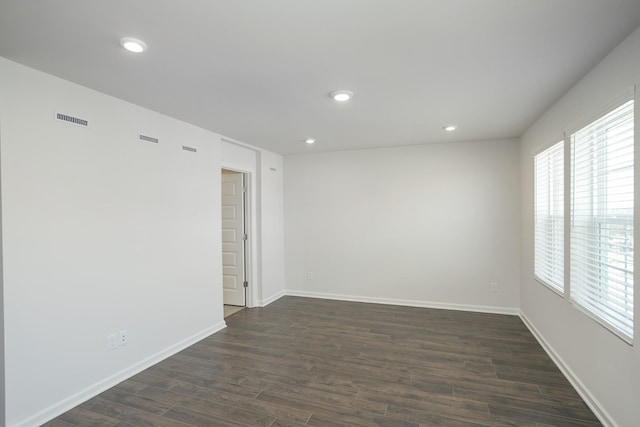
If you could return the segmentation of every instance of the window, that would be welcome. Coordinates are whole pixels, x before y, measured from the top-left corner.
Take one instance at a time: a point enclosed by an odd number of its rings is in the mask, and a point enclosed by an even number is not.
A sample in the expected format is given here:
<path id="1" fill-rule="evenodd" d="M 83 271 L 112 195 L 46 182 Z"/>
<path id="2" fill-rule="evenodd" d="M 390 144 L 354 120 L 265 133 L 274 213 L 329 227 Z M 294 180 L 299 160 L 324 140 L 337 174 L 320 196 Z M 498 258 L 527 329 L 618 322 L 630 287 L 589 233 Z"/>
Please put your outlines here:
<path id="1" fill-rule="evenodd" d="M 534 228 L 534 272 L 537 279 L 560 293 L 564 293 L 564 145 L 562 140 L 534 157 L 534 205 Z"/>
<path id="2" fill-rule="evenodd" d="M 632 342 L 633 326 L 634 188 L 634 101 L 630 100 L 571 135 L 571 166 L 570 295 L 571 301 L 628 342 Z"/>

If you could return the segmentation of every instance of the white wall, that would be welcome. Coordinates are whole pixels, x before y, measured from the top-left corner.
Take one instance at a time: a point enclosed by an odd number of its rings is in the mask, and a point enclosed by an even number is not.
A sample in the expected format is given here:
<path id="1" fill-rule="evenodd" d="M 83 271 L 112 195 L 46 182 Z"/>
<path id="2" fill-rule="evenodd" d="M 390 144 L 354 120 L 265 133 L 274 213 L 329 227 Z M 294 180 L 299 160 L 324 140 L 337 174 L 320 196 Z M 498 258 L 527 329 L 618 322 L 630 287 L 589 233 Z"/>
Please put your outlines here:
<path id="1" fill-rule="evenodd" d="M 533 155 L 542 148 L 562 139 L 564 129 L 606 105 L 631 85 L 640 85 L 640 30 L 636 30 L 630 37 L 617 48 L 556 104 L 523 135 L 521 152 L 522 178 L 522 243 L 521 308 L 523 315 L 545 343 L 575 384 L 607 424 L 622 426 L 637 425 L 640 415 L 640 353 L 638 336 L 640 329 L 638 291 L 635 302 L 635 346 L 631 347 L 570 305 L 568 301 L 550 291 L 535 280 L 533 272 Z M 636 98 L 636 166 L 638 162 L 638 134 L 640 111 Z M 636 172 L 636 211 L 638 213 L 640 181 Z M 634 271 L 638 271 L 638 256 Z"/>
<path id="2" fill-rule="evenodd" d="M 282 296 L 284 292 L 285 281 L 284 274 L 284 204 L 283 181 L 283 157 L 268 151 L 261 151 L 260 183 L 261 197 L 260 210 L 261 216 L 260 220 L 261 226 L 261 259 L 260 263 L 262 283 L 261 305 L 266 305 Z"/>
<path id="3" fill-rule="evenodd" d="M 5 352 L 5 348 L 4 344 L 5 340 L 4 309 L 4 286 L 3 282 L 4 275 L 3 271 L 2 250 L 2 227 L 1 220 L 2 208 L 1 185 L 1 178 L 0 180 L 0 422 L 4 421 L 6 416 L 5 407 L 5 361 L 4 356 Z M 0 148 L 2 144 L 2 135 L 1 128 L 2 122 L 1 111 L 0 114 Z"/>
<path id="4" fill-rule="evenodd" d="M 289 156 L 285 157 L 285 271 L 287 293 L 393 303 L 516 313 L 519 299 L 519 148 L 517 140 L 503 140 L 440 144 Z M 490 282 L 499 282 L 499 293 L 490 293 Z M 307 280 L 307 272 L 313 272 L 313 280 Z"/>
<path id="5" fill-rule="evenodd" d="M 282 156 L 243 144 L 223 143 L 218 135 L 0 58 L 0 127 L 2 210 L 2 258 L 4 269 L 4 334 L 6 426 L 35 426 L 155 362 L 224 327 L 222 308 L 220 196 L 220 169 L 227 166 L 252 173 L 254 205 L 256 306 L 268 303 L 282 295 L 284 286 Z M 54 110 L 88 119 L 89 129 L 54 121 Z M 107 335 L 127 328 L 129 344 L 107 352 Z M 139 132 L 161 139 L 159 145 L 138 140 Z M 197 148 L 197 154 L 181 150 L 183 145 Z"/>
<path id="6" fill-rule="evenodd" d="M 0 58 L 0 88 L 2 203 L 6 401 L 6 426 L 35 425 L 190 343 L 223 327 L 220 230 L 220 139 L 218 135 L 67 82 Z M 89 129 L 53 120 L 55 110 L 89 119 Z M 107 352 L 107 335 L 127 328 L 129 344 Z M 137 140 L 139 131 L 160 139 L 159 145 Z M 198 148 L 197 154 L 181 150 L 182 144 Z"/>

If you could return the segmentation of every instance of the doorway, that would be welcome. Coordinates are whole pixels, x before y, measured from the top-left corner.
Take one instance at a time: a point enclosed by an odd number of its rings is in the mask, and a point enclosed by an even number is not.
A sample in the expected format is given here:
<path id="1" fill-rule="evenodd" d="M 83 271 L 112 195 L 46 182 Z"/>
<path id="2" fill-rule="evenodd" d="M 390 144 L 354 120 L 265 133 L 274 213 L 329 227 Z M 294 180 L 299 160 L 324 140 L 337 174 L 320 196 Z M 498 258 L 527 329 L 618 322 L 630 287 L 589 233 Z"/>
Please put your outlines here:
<path id="1" fill-rule="evenodd" d="M 222 237 L 223 297 L 223 304 L 227 307 L 246 307 L 248 281 L 247 277 L 248 265 L 248 242 L 249 236 L 247 218 L 248 200 L 247 196 L 248 188 L 248 178 L 246 173 L 226 169 L 222 169 L 221 180 L 221 210 Z M 233 311 L 228 309 L 224 312 Z"/>

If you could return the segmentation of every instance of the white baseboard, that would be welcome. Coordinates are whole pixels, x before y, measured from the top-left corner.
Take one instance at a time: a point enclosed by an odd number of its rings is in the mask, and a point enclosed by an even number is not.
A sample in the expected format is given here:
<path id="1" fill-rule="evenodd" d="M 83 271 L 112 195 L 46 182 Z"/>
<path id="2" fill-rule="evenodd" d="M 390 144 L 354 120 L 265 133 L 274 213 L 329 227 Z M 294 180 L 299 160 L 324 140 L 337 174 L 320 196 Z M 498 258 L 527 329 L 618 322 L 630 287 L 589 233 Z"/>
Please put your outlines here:
<path id="1" fill-rule="evenodd" d="M 619 427 L 611 416 L 591 393 L 559 355 L 536 328 L 523 312 L 520 312 L 520 317 L 524 323 L 540 344 L 549 356 L 561 371 L 599 420 L 605 427 Z"/>
<path id="2" fill-rule="evenodd" d="M 111 376 L 100 381 L 61 401 L 18 423 L 13 427 L 38 427 L 82 403 L 146 369 L 226 327 L 226 323 L 222 321 L 173 345 L 154 354 L 131 366 L 122 370 Z"/>
<path id="3" fill-rule="evenodd" d="M 282 290 L 277 293 L 271 296 L 264 299 L 260 302 L 260 307 L 264 307 L 274 302 L 279 299 L 285 295 L 285 292 L 286 291 Z"/>
<path id="4" fill-rule="evenodd" d="M 465 311 L 512 315 L 520 315 L 519 309 L 514 308 L 487 306 L 456 304 L 445 303 L 426 301 L 380 298 L 359 296 L 336 294 L 291 290 L 284 290 L 285 295 L 292 296 L 306 297 L 347 301 L 370 303 L 394 305 L 417 307 Z"/>

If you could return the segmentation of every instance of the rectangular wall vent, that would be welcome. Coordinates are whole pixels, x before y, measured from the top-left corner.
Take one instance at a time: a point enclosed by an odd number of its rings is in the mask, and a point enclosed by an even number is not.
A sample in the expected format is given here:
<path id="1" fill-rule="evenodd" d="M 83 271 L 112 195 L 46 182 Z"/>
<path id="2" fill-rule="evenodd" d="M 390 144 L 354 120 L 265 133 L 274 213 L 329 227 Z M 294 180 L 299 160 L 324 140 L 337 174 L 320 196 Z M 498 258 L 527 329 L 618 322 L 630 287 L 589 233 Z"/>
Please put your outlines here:
<path id="1" fill-rule="evenodd" d="M 56 119 L 60 121 L 64 121 L 70 123 L 85 127 L 88 127 L 88 120 L 83 119 L 65 114 L 56 112 Z"/>
<path id="2" fill-rule="evenodd" d="M 192 147 L 186 146 L 182 146 L 182 149 L 186 151 L 195 152 L 197 152 L 197 149 Z"/>
<path id="3" fill-rule="evenodd" d="M 157 138 L 152 137 L 140 134 L 139 135 L 139 139 L 145 141 L 155 143 L 159 143 L 159 139 Z"/>

